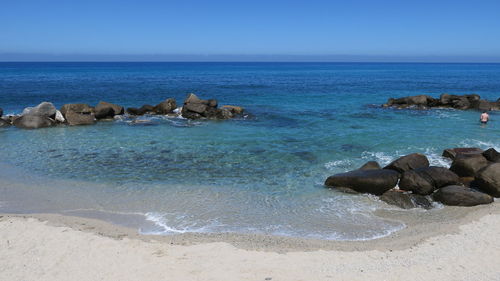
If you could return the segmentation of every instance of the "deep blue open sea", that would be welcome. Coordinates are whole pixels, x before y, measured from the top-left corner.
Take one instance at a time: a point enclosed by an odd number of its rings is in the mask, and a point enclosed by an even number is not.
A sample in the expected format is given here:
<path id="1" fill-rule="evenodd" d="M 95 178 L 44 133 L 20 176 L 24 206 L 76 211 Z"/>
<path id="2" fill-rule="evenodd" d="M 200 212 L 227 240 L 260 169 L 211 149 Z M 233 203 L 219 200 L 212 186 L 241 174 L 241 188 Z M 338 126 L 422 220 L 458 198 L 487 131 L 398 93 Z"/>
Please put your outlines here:
<path id="1" fill-rule="evenodd" d="M 257 233 L 343 240 L 369 239 L 386 235 L 404 227 L 404 223 L 378 217 L 374 212 L 391 207 L 371 196 L 346 194 L 324 188 L 323 183 L 327 176 L 355 168 L 372 159 L 385 165 L 400 155 L 416 152 L 427 154 L 433 165 L 449 165 L 440 155 L 443 149 L 457 146 L 500 147 L 500 114 L 491 113 L 492 121 L 486 126 L 478 125 L 479 112 L 448 110 L 405 110 L 385 109 L 380 107 L 388 98 L 422 94 L 438 96 L 442 93 L 461 94 L 475 93 L 493 101 L 500 97 L 500 64 L 298 63 L 0 63 L 0 106 L 6 115 L 19 113 L 26 107 L 49 101 L 59 107 L 66 103 L 86 103 L 94 105 L 102 100 L 126 106 L 154 105 L 171 96 L 181 104 L 187 93 L 195 93 L 202 98 L 216 98 L 220 104 L 242 105 L 248 112 L 247 117 L 224 121 L 190 121 L 178 118 L 142 117 L 153 121 L 147 125 L 135 125 L 126 121 L 101 122 L 93 126 L 48 128 L 36 130 L 0 129 L 0 212 L 50 212 L 105 217 L 137 228 L 143 233 L 166 234 L 189 232 L 220 232 Z"/>

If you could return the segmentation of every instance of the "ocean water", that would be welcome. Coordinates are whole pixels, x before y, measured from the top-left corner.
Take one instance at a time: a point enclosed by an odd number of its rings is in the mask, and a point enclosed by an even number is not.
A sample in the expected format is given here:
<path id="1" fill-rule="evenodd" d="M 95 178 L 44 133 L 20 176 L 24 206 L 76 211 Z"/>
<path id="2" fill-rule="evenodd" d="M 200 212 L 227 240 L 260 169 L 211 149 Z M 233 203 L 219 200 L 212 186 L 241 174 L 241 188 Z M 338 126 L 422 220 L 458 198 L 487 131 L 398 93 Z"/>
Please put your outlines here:
<path id="1" fill-rule="evenodd" d="M 153 105 L 173 96 L 180 105 L 187 93 L 193 92 L 202 98 L 215 98 L 222 104 L 240 105 L 246 108 L 247 116 L 227 121 L 196 121 L 155 116 L 140 117 L 150 123 L 135 124 L 128 118 L 81 127 L 59 127 L 28 131 L 15 128 L 0 129 L 0 212 L 50 212 L 106 217 L 149 234 L 171 234 L 189 232 L 212 232 L 257 233 L 341 240 L 360 240 L 381 237 L 403 228 L 404 223 L 377 217 L 376 210 L 393 208 L 373 196 L 346 194 L 324 188 L 323 183 L 329 175 L 357 168 L 367 161 L 375 160 L 384 165 L 402 155 L 414 152 L 426 153 L 433 165 L 448 166 L 448 162 L 440 156 L 443 149 L 457 146 L 500 147 L 499 113 L 491 113 L 492 122 L 485 126 L 478 125 L 479 112 L 448 110 L 398 110 L 379 107 L 389 98 L 421 94 L 437 96 L 442 93 L 461 94 L 476 93 L 487 99 L 495 100 L 500 97 L 500 64 L 395 64 L 355 63 L 0 63 L 0 106 L 6 114 L 20 113 L 24 107 L 36 105 L 48 100 L 59 107 L 66 103 L 84 102 L 94 105 L 102 100 L 126 106 Z"/>

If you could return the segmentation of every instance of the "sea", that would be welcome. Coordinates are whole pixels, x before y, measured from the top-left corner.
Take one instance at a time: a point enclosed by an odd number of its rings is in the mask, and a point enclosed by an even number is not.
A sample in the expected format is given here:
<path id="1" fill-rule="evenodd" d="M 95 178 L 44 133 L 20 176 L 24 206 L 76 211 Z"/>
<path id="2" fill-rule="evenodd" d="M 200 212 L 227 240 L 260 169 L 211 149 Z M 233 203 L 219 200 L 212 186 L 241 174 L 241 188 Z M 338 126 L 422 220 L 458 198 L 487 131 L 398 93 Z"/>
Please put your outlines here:
<path id="1" fill-rule="evenodd" d="M 130 227 L 144 234 L 167 235 L 192 232 L 213 233 L 260 234 L 331 240 L 368 240 L 386 236 L 405 227 L 404 222 L 379 216 L 378 211 L 395 209 L 374 196 L 363 194 L 348 194 L 323 187 L 327 176 L 354 169 L 371 160 L 384 165 L 403 155 L 415 152 L 426 154 L 432 165 L 449 167 L 449 161 L 440 156 L 444 148 L 456 147 L 500 148 L 500 114 L 491 112 L 491 123 L 479 125 L 479 112 L 448 109 L 402 110 L 380 107 L 388 98 L 425 94 L 437 97 L 441 94 L 479 94 L 483 99 L 496 100 L 500 97 L 500 64 L 350 63 L 173 63 L 80 62 L 70 63 L 4 63 L 0 65 L 0 106 L 6 114 L 20 114 L 24 108 L 48 101 L 59 107 L 67 103 L 86 103 L 93 105 L 105 101 L 128 107 L 156 104 L 168 98 L 176 98 L 179 107 L 188 93 L 194 93 L 204 99 L 214 98 L 222 105 L 239 105 L 245 107 L 246 115 L 226 121 L 194 120 L 164 116 L 141 116 L 136 123 L 133 118 L 124 117 L 90 126 L 63 126 L 34 130 L 24 130 L 13 127 L 0 129 L 0 213 L 53 213 L 99 218 Z M 426 210 L 406 210 L 425 214 Z"/>

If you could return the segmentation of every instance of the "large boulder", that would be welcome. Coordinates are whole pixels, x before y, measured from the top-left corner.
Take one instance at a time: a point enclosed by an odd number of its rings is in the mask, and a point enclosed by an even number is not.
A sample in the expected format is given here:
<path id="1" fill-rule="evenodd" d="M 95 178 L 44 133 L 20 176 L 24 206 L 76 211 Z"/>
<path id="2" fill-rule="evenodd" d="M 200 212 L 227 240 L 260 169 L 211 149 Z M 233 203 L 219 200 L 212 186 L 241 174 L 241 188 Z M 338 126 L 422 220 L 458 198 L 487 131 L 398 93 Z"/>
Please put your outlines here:
<path id="1" fill-rule="evenodd" d="M 488 160 L 481 154 L 474 154 L 470 155 L 459 155 L 452 163 L 450 169 L 452 171 L 461 177 L 474 177 L 479 170 L 483 168 L 489 164 Z"/>
<path id="2" fill-rule="evenodd" d="M 35 129 L 49 127 L 56 125 L 54 121 L 48 117 L 36 115 L 24 115 L 17 118 L 13 121 L 13 125 L 19 128 L 26 129 Z"/>
<path id="3" fill-rule="evenodd" d="M 500 163 L 495 163 L 485 167 L 478 172 L 475 178 L 475 183 L 479 189 L 495 197 L 500 197 Z"/>
<path id="4" fill-rule="evenodd" d="M 381 169 L 381 167 L 378 162 L 374 161 L 369 161 L 361 166 L 358 170 L 376 170 Z"/>
<path id="5" fill-rule="evenodd" d="M 479 148 L 471 147 L 469 148 L 457 148 L 445 149 L 442 154 L 443 157 L 446 157 L 451 159 L 454 160 L 457 156 L 462 155 L 468 155 L 479 154 L 483 153 L 483 150 Z"/>
<path id="6" fill-rule="evenodd" d="M 95 112 L 94 108 L 87 104 L 66 104 L 62 106 L 60 110 L 64 117 L 67 118 L 66 116 L 68 112 L 71 112 L 76 113 L 89 115 L 94 113 Z"/>
<path id="7" fill-rule="evenodd" d="M 356 170 L 338 174 L 328 177 L 324 184 L 328 187 L 343 187 L 351 189 L 361 193 L 369 193 L 377 195 L 380 195 L 396 186 L 399 178 L 399 173 L 395 171 L 386 169 L 380 169 L 378 170 Z"/>
<path id="8" fill-rule="evenodd" d="M 90 125 L 95 124 L 96 120 L 94 114 L 83 114 L 70 111 L 68 111 L 65 117 L 68 124 L 72 126 L 85 125 Z"/>
<path id="9" fill-rule="evenodd" d="M 199 98 L 194 94 L 190 93 L 186 98 L 183 105 L 182 110 L 182 117 L 190 119 L 208 118 L 212 118 L 225 117 L 222 115 L 227 115 L 217 109 L 217 100 L 203 100 Z"/>
<path id="10" fill-rule="evenodd" d="M 495 150 L 494 148 L 490 148 L 482 153 L 482 154 L 487 160 L 491 162 L 495 162 L 499 163 L 500 161 L 500 153 Z"/>
<path id="11" fill-rule="evenodd" d="M 446 205 L 457 206 L 474 206 L 484 204 L 488 204 L 493 202 L 493 197 L 487 194 L 462 186 L 451 185 L 442 188 L 435 192 L 432 196 L 434 200 L 442 203 Z"/>
<path id="12" fill-rule="evenodd" d="M 46 117 L 54 119 L 57 110 L 55 106 L 52 103 L 48 102 L 43 102 L 41 103 L 35 107 L 29 107 L 24 109 L 22 113 L 23 116 L 27 115 L 38 116 Z"/>
<path id="13" fill-rule="evenodd" d="M 429 162 L 426 156 L 422 154 L 418 153 L 414 153 L 402 157 L 392 162 L 383 169 L 387 169 L 394 170 L 400 173 L 407 171 L 416 169 L 429 167 Z"/>
<path id="14" fill-rule="evenodd" d="M 431 166 L 433 167 L 422 168 L 406 171 L 402 175 L 399 184 L 400 189 L 422 195 L 428 195 L 434 192 L 435 190 L 444 186 L 451 185 L 461 184 L 460 179 L 456 174 L 449 170 L 445 168 L 441 167 L 435 167 Z"/>
<path id="15" fill-rule="evenodd" d="M 121 106 L 110 103 L 103 101 L 101 101 L 96 105 L 95 110 L 95 117 L 98 119 L 112 118 L 116 115 L 120 115 L 124 114 L 124 108 Z"/>
<path id="16" fill-rule="evenodd" d="M 158 114 L 165 115 L 173 112 L 177 107 L 176 100 L 172 98 L 169 98 L 155 106 L 154 109 L 155 113 Z"/>
<path id="17" fill-rule="evenodd" d="M 379 199 L 391 205 L 393 205 L 403 209 L 410 209 L 419 207 L 423 208 L 428 209 L 432 208 L 432 202 L 427 197 L 407 192 L 403 192 L 392 189 L 386 192 L 379 197 Z"/>

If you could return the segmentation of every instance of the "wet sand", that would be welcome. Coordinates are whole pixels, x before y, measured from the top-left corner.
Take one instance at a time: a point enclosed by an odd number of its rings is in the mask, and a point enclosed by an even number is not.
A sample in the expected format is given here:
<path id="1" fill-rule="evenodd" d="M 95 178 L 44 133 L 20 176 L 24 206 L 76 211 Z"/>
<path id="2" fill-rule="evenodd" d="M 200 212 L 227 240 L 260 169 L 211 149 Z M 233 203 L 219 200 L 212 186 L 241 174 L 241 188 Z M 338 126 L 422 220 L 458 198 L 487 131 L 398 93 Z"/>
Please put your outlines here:
<path id="1" fill-rule="evenodd" d="M 379 215 L 404 221 L 407 228 L 383 238 L 366 241 L 331 241 L 260 235 L 220 234 L 187 234 L 168 236 L 152 236 L 138 235 L 137 230 L 111 224 L 100 220 L 51 214 L 4 214 L 0 219 L 0 280 L 68 280 L 69 275 L 74 280 L 335 280 L 500 280 L 498 261 L 500 257 L 500 242 L 497 238 L 500 234 L 500 213 L 499 202 L 490 205 L 468 208 L 446 207 L 442 210 L 417 213 L 382 211 Z"/>

